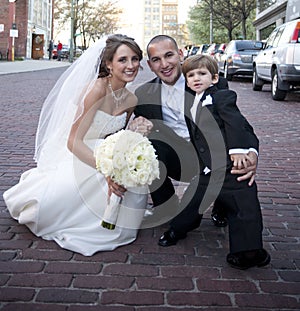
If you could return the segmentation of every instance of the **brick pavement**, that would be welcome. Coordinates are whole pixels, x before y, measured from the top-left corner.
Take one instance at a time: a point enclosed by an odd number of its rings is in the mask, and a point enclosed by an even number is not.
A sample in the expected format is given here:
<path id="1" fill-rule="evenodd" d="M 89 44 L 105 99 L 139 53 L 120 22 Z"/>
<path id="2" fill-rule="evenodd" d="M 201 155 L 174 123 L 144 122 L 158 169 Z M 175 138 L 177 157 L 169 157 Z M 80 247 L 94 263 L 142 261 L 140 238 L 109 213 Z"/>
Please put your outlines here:
<path id="1" fill-rule="evenodd" d="M 163 249 L 157 245 L 157 240 L 167 226 L 142 230 L 135 242 L 111 252 L 104 252 L 88 257 L 60 249 L 53 241 L 45 241 L 35 236 L 24 226 L 11 219 L 2 199 L 2 192 L 17 182 L 22 171 L 34 166 L 32 159 L 36 126 L 41 105 L 47 93 L 63 69 L 53 69 L 44 71 L 0 76 L 1 123 L 0 188 L 1 192 L 0 211 L 0 309 L 7 311 L 29 310 L 54 311 L 66 310 L 71 311 L 91 310 L 116 311 L 225 310 L 278 310 L 300 310 L 300 222 L 299 218 L 300 178 L 300 147 L 299 138 L 300 94 L 290 94 L 285 102 L 272 102 L 269 91 L 253 92 L 249 80 L 238 80 L 230 83 L 231 88 L 238 92 L 240 108 L 254 126 L 261 143 L 257 180 L 265 225 L 264 234 L 265 247 L 273 258 L 270 266 L 240 271 L 228 267 L 224 259 L 228 251 L 228 230 L 212 226 L 207 212 L 200 227 L 192 232 L 175 246 Z"/>

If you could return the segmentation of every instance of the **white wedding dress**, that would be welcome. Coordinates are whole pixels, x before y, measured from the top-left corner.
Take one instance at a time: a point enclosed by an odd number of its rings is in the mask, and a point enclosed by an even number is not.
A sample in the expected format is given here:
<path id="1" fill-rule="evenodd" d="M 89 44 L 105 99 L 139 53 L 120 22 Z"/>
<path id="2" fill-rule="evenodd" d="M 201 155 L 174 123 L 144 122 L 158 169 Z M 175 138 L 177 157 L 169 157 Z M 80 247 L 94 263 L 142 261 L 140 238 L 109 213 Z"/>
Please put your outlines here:
<path id="1" fill-rule="evenodd" d="M 135 240 L 144 215 L 148 197 L 147 189 L 141 187 L 125 193 L 115 229 L 111 230 L 101 227 L 101 221 L 107 202 L 107 184 L 105 178 L 96 170 L 82 162 L 66 149 L 57 165 L 49 165 L 45 163 L 22 174 L 19 183 L 5 192 L 3 196 L 12 217 L 28 227 L 34 234 L 48 240 L 53 240 L 63 248 L 89 256 L 99 251 L 113 250 L 119 246 L 130 243 Z M 126 120 L 126 112 L 118 116 L 113 116 L 101 111 L 98 111 L 90 128 L 85 137 L 85 143 L 92 149 L 98 144 L 109 134 L 114 133 L 124 127 Z M 55 144 L 47 151 L 51 157 L 51 152 L 55 153 Z"/>

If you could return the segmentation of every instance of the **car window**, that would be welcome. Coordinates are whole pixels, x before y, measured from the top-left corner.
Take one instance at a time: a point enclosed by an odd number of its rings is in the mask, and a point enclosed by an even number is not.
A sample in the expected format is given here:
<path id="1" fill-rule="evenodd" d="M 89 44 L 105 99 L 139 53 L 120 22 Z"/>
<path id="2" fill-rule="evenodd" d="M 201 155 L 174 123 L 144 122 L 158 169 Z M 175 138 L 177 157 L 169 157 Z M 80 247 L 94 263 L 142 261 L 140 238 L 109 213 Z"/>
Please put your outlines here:
<path id="1" fill-rule="evenodd" d="M 265 47 L 265 49 L 271 48 L 273 47 L 273 43 L 275 36 L 276 35 L 278 30 L 277 29 L 272 32 L 267 40 Z"/>
<path id="2" fill-rule="evenodd" d="M 258 43 L 260 42 L 252 41 L 238 41 L 236 44 L 237 49 L 238 51 L 249 50 L 260 50 L 262 46 L 263 45 Z"/>
<path id="3" fill-rule="evenodd" d="M 282 43 L 281 39 L 283 31 L 284 33 L 284 28 L 286 27 L 283 27 L 279 28 L 275 36 L 273 43 L 273 47 L 277 47 L 278 45 L 279 39 Z"/>

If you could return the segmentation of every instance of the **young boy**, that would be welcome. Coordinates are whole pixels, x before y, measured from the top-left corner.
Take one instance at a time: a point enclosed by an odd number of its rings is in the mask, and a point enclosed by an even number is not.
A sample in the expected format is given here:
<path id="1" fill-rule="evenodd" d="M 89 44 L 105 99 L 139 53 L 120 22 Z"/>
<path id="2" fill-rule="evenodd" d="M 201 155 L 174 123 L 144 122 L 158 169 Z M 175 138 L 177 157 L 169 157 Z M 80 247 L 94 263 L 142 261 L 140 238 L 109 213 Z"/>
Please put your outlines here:
<path id="1" fill-rule="evenodd" d="M 196 55 L 186 59 L 183 64 L 182 69 L 189 88 L 196 92 L 194 103 L 186 102 L 185 107 L 186 122 L 188 127 L 191 140 L 197 151 L 201 168 L 201 174 L 193 179 L 186 191 L 182 199 L 187 202 L 186 207 L 180 214 L 173 219 L 171 224 L 176 232 L 184 234 L 193 229 L 190 225 L 198 213 L 209 206 L 213 199 L 218 199 L 224 208 L 228 218 L 229 230 L 230 252 L 227 256 L 227 263 L 235 268 L 244 269 L 256 266 L 260 267 L 267 265 L 270 261 L 270 256 L 262 244 L 262 220 L 260 204 L 257 195 L 257 187 L 255 182 L 249 187 L 248 181 L 238 182 L 235 176 L 230 173 L 232 166 L 247 166 L 248 158 L 247 154 L 253 143 L 253 135 L 249 135 L 249 129 L 253 132 L 252 127 L 240 112 L 236 104 L 237 95 L 233 90 L 219 90 L 214 86 L 218 81 L 218 66 L 214 59 L 205 55 Z M 180 223 L 180 228 L 176 225 Z"/>

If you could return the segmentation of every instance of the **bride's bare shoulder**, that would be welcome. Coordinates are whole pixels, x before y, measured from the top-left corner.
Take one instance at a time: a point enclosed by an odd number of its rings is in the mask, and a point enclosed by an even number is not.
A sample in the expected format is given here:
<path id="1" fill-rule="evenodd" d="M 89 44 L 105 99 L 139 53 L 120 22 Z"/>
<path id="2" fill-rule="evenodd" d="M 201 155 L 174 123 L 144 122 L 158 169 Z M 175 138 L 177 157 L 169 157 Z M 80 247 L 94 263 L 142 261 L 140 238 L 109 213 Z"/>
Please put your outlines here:
<path id="1" fill-rule="evenodd" d="M 89 96 L 96 97 L 97 99 L 101 98 L 106 95 L 106 90 L 107 86 L 106 79 L 100 78 L 98 78 L 93 84 L 93 85 L 88 88 L 90 88 L 89 92 Z"/>

